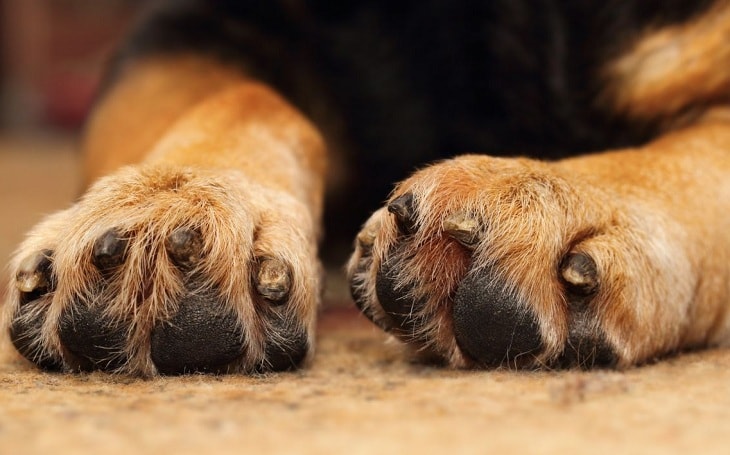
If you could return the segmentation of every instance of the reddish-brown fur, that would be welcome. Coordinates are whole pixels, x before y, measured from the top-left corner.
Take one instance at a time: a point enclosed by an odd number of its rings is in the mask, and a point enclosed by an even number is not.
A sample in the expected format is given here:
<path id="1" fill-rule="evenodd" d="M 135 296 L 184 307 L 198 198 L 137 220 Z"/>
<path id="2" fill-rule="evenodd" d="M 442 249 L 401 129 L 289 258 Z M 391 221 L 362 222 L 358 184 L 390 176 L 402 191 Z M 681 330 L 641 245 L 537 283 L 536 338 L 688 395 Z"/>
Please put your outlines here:
<path id="1" fill-rule="evenodd" d="M 730 91 L 730 3 L 723 1 L 692 23 L 649 31 L 604 69 L 608 88 L 601 102 L 640 121 L 659 120 L 668 128 L 665 135 L 641 148 L 608 152 L 551 163 L 466 155 L 425 168 L 399 184 L 392 198 L 410 191 L 417 201 L 417 232 L 408 242 L 409 255 L 398 272 L 398 282 L 416 284 L 411 293 L 426 304 L 412 310 L 424 321 L 417 350 L 440 356 L 456 368 L 472 364 L 455 343 L 451 318 L 451 296 L 470 266 L 488 264 L 537 315 L 545 349 L 537 361 L 548 363 L 561 353 L 568 334 L 567 301 L 557 270 L 562 257 L 571 251 L 589 254 L 596 261 L 601 287 L 591 304 L 621 367 L 634 364 L 677 349 L 726 342 L 730 331 L 730 182 L 730 116 L 725 109 Z M 84 144 L 89 192 L 78 204 L 45 220 L 30 233 L 10 267 L 16 271 L 24 258 L 44 249 L 54 249 L 59 288 L 44 298 L 49 314 L 37 345 L 50 352 L 64 354 L 54 329 L 71 296 L 85 293 L 98 274 L 89 265 L 92 242 L 108 228 L 118 227 L 137 236 L 107 312 L 117 318 L 133 320 L 125 372 L 149 375 L 157 373 L 148 356 L 149 327 L 173 310 L 184 283 L 159 245 L 177 225 L 192 224 L 204 234 L 204 259 L 201 268 L 246 326 L 249 357 L 238 367 L 246 372 L 262 361 L 266 323 L 257 316 L 250 283 L 254 259 L 274 256 L 293 268 L 292 307 L 307 329 L 311 346 L 320 282 L 316 250 L 327 164 L 326 147 L 316 127 L 270 88 L 233 69 L 201 57 L 181 56 L 138 61 L 123 69 L 121 80 L 106 93 L 91 119 Z M 366 222 L 347 270 L 376 320 L 385 317 L 377 304 L 375 276 L 398 239 L 397 225 L 386 209 L 380 209 Z M 444 225 L 453 215 L 476 224 L 479 240 L 472 251 L 444 233 Z M 9 318 L 17 309 L 20 290 L 14 290 L 4 313 Z"/>

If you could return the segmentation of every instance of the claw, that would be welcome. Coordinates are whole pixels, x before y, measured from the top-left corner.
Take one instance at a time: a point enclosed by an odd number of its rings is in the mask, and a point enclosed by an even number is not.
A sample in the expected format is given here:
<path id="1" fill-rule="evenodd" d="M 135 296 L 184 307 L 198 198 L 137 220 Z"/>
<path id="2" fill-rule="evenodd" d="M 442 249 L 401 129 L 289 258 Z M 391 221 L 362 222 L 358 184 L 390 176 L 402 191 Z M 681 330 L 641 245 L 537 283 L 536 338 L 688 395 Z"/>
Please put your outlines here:
<path id="1" fill-rule="evenodd" d="M 166 241 L 165 246 L 170 256 L 174 263 L 181 267 L 190 267 L 199 262 L 202 256 L 202 239 L 200 233 L 196 230 L 185 227 L 177 229 L 170 234 Z"/>
<path id="2" fill-rule="evenodd" d="M 48 288 L 51 283 L 50 271 L 52 252 L 51 250 L 43 250 L 33 255 L 29 256 L 21 262 L 16 277 L 16 287 L 22 292 L 29 293 L 41 289 Z"/>
<path id="3" fill-rule="evenodd" d="M 258 291 L 266 300 L 275 305 L 284 303 L 289 292 L 291 284 L 291 272 L 288 266 L 281 261 L 271 258 L 264 258 L 259 262 L 258 267 L 255 284 Z"/>
<path id="4" fill-rule="evenodd" d="M 99 237 L 94 244 L 92 262 L 102 272 L 111 270 L 121 265 L 124 261 L 128 242 L 128 238 L 123 237 L 119 230 L 112 228 Z"/>
<path id="5" fill-rule="evenodd" d="M 594 261 L 589 255 L 582 253 L 571 253 L 566 256 L 561 265 L 561 276 L 570 287 L 572 291 L 582 295 L 588 295 L 594 293 L 598 287 L 598 275 L 596 265 Z"/>
<path id="6" fill-rule="evenodd" d="M 405 234 L 412 234 L 416 229 L 415 210 L 413 194 L 409 192 L 396 198 L 388 204 L 387 208 L 389 212 L 395 215 L 399 229 Z"/>
<path id="7" fill-rule="evenodd" d="M 479 241 L 477 221 L 473 218 L 464 213 L 457 212 L 446 218 L 443 223 L 443 231 L 448 235 L 456 240 L 464 246 L 470 249 L 474 249 Z"/>
<path id="8" fill-rule="evenodd" d="M 362 251 L 366 254 L 370 252 L 374 243 L 376 236 L 376 232 L 369 230 L 362 230 L 357 236 L 357 241 Z"/>

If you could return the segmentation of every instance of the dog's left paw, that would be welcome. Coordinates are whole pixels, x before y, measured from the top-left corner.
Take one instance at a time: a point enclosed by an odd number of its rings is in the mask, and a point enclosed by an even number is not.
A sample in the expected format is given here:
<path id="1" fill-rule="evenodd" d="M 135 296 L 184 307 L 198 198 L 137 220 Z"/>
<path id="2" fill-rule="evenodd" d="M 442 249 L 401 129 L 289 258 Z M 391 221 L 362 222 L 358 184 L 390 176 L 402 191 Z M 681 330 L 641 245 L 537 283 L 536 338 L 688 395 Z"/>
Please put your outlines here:
<path id="1" fill-rule="evenodd" d="M 379 327 L 397 337 L 421 356 L 442 361 L 454 367 L 563 367 L 624 366 L 638 363 L 673 350 L 686 341 L 687 317 L 692 302 L 694 277 L 677 225 L 666 218 L 660 209 L 630 188 L 598 186 L 591 177 L 568 167 L 522 159 L 500 159 L 483 156 L 464 156 L 423 169 L 398 185 L 387 205 L 372 215 L 360 233 L 348 269 L 352 295 L 361 311 Z"/>
<path id="2" fill-rule="evenodd" d="M 99 370 L 147 376 L 193 372 L 260 372 L 296 369 L 313 350 L 315 318 L 320 286 L 313 220 L 302 203 L 285 193 L 258 184 L 237 171 L 149 165 L 125 168 L 96 182 L 77 204 L 44 220 L 32 230 L 11 263 L 13 284 L 3 313 L 12 343 L 23 356 L 46 370 L 78 371 Z"/>

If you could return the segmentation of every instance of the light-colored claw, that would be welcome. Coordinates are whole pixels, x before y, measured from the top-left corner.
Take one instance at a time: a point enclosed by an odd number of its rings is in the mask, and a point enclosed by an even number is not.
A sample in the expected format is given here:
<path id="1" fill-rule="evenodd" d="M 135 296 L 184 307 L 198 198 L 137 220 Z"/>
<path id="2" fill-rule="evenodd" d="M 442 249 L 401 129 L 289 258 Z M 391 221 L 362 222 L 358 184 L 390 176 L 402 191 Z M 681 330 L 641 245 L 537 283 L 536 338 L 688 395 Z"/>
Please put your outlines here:
<path id="1" fill-rule="evenodd" d="M 288 266 L 282 261 L 272 258 L 264 258 L 259 262 L 256 279 L 256 286 L 259 293 L 267 300 L 275 304 L 284 303 L 291 287 L 291 272 Z"/>
<path id="2" fill-rule="evenodd" d="M 478 224 L 476 220 L 464 213 L 458 212 L 446 218 L 443 222 L 443 231 L 450 236 L 466 247 L 471 249 L 475 248 L 479 240 Z"/>
<path id="3" fill-rule="evenodd" d="M 564 261 L 561 267 L 561 276 L 571 287 L 575 291 L 586 295 L 595 292 L 599 284 L 596 265 L 592 258 L 586 254 L 580 253 L 570 253 Z"/>
<path id="4" fill-rule="evenodd" d="M 569 267 L 562 270 L 562 277 L 569 283 L 575 286 L 591 286 L 595 281 L 590 277 L 585 275 L 581 272 L 572 267 Z"/>
<path id="5" fill-rule="evenodd" d="M 48 275 L 50 264 L 50 254 L 44 251 L 28 257 L 21 262 L 16 277 L 16 288 L 22 292 L 31 292 L 41 288 L 46 288 L 50 285 Z"/>
<path id="6" fill-rule="evenodd" d="M 22 275 L 19 273 L 17 278 L 16 285 L 18 289 L 22 292 L 31 292 L 37 289 L 42 287 L 47 286 L 47 281 L 43 278 L 41 274 L 36 273 L 29 275 Z"/>
<path id="7" fill-rule="evenodd" d="M 358 233 L 356 238 L 357 244 L 363 254 L 368 255 L 371 251 L 375 242 L 375 240 L 382 227 L 381 217 L 377 216 L 372 216 L 365 224 L 359 233 Z"/>
<path id="8" fill-rule="evenodd" d="M 363 250 L 367 250 L 371 249 L 374 243 L 376 236 L 376 232 L 373 230 L 366 229 L 362 231 L 357 235 L 357 240 L 359 245 Z"/>

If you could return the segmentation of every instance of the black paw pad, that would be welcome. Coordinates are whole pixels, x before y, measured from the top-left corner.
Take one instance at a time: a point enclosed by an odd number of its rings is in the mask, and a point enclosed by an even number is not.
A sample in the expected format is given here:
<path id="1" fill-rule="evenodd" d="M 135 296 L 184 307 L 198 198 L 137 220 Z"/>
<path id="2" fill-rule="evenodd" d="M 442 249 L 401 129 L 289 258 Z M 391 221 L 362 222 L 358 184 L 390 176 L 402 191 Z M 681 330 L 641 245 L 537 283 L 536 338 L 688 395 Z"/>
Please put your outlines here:
<path id="1" fill-rule="evenodd" d="M 117 229 L 110 229 L 97 239 L 93 247 L 92 262 L 101 272 L 109 272 L 120 266 L 124 261 L 128 243 L 128 239 L 123 236 Z"/>
<path id="2" fill-rule="evenodd" d="M 275 314 L 271 316 L 270 330 L 265 347 L 265 365 L 262 371 L 289 371 L 297 369 L 306 357 L 309 347 L 306 332 L 296 324 L 295 320 L 279 314 Z"/>
<path id="3" fill-rule="evenodd" d="M 381 306 L 392 322 L 392 328 L 401 334 L 410 337 L 418 331 L 418 310 L 425 304 L 412 296 L 413 284 L 404 285 L 398 282 L 397 276 L 402 264 L 401 260 L 397 259 L 397 255 L 384 262 L 377 274 L 376 283 L 376 295 Z"/>
<path id="4" fill-rule="evenodd" d="M 241 357 L 245 350 L 243 334 L 236 315 L 231 311 L 226 310 L 214 292 L 190 294 L 180 300 L 177 313 L 168 320 L 159 324 L 151 332 L 151 357 L 160 374 L 181 374 L 193 372 L 225 372 L 227 365 Z"/>
<path id="5" fill-rule="evenodd" d="M 616 365 L 618 358 L 616 353 L 606 338 L 590 311 L 575 311 L 571 314 L 569 324 L 569 335 L 563 352 L 558 359 L 557 366 L 563 368 L 572 368 L 577 367 L 582 369 L 599 368 L 610 368 Z"/>
<path id="6" fill-rule="evenodd" d="M 514 361 L 520 356 L 527 354 L 537 354 L 542 346 L 538 323 L 528 306 L 506 291 L 502 283 L 487 268 L 470 272 L 460 284 L 455 295 L 453 310 L 454 330 L 457 343 L 466 354 L 483 366 L 494 367 Z"/>
<path id="7" fill-rule="evenodd" d="M 36 300 L 20 307 L 13 318 L 12 322 L 9 329 L 9 336 L 14 346 L 21 355 L 41 368 L 50 371 L 59 371 L 62 367 L 61 361 L 43 352 L 38 343 L 40 339 L 42 326 L 45 320 L 45 308 L 42 303 Z"/>
<path id="8" fill-rule="evenodd" d="M 379 327 L 384 331 L 388 332 L 393 329 L 393 324 L 390 318 L 383 320 L 380 318 L 376 318 L 375 313 L 369 304 L 369 300 L 361 288 L 354 286 L 352 282 L 350 285 L 350 292 L 356 306 L 364 316 L 374 324 Z"/>
<path id="9" fill-rule="evenodd" d="M 370 304 L 370 300 L 363 287 L 362 287 L 353 279 L 350 280 L 349 287 L 351 296 L 354 302 L 363 315 L 367 317 L 372 322 L 386 332 L 391 330 L 391 322 L 381 320 L 380 318 L 376 319 L 375 314 Z M 366 261 L 361 260 L 355 272 L 355 275 L 363 272 L 367 268 L 368 264 Z"/>
<path id="10" fill-rule="evenodd" d="M 123 324 L 110 320 L 99 305 L 88 306 L 83 303 L 77 303 L 65 309 L 61 316 L 59 323 L 59 336 L 62 344 L 78 363 L 78 369 L 89 371 L 96 369 L 110 371 L 120 368 L 126 361 L 123 349 L 126 342 L 127 332 Z"/>

